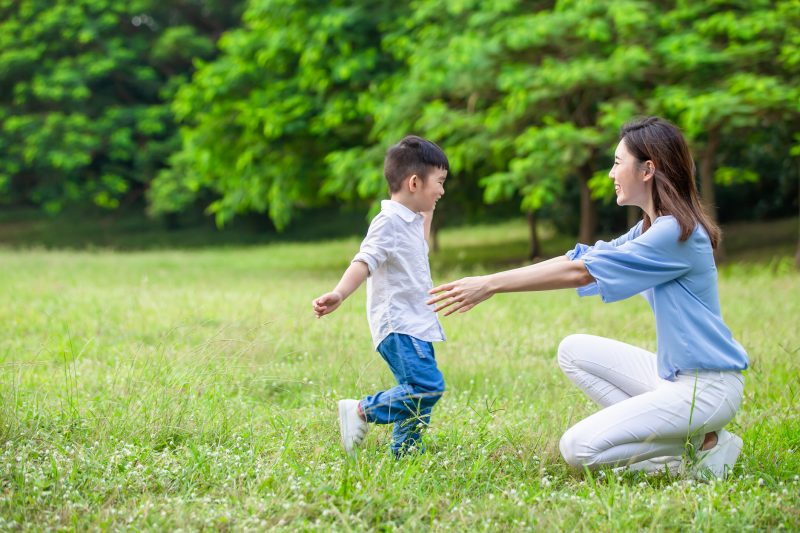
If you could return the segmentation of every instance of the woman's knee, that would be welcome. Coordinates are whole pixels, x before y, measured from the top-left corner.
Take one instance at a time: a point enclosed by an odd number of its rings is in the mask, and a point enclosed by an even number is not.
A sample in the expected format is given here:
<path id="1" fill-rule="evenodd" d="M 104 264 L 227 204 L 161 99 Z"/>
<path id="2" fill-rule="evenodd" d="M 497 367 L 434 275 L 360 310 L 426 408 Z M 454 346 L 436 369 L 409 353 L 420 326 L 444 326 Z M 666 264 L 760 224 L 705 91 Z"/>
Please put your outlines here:
<path id="1" fill-rule="evenodd" d="M 595 454 L 586 439 L 581 436 L 579 430 L 574 426 L 563 434 L 559 442 L 559 449 L 561 454 L 565 461 L 572 467 L 578 469 L 585 467 L 592 468 Z"/>
<path id="2" fill-rule="evenodd" d="M 574 366 L 574 360 L 576 356 L 586 351 L 587 341 L 591 336 L 583 334 L 573 334 L 564 338 L 558 346 L 557 355 L 558 365 L 565 370 Z"/>
<path id="3" fill-rule="evenodd" d="M 563 458 L 572 468 L 579 468 L 579 461 L 576 452 L 577 449 L 574 434 L 569 430 L 563 434 L 559 442 L 559 450 Z"/>

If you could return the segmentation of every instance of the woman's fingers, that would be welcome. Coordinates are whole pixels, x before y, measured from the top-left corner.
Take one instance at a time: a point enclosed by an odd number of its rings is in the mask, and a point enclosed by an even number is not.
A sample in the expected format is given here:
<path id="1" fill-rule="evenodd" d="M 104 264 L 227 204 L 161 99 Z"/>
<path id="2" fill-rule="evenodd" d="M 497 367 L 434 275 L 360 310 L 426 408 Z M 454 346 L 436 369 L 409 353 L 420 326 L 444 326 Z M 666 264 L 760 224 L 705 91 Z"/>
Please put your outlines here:
<path id="1" fill-rule="evenodd" d="M 435 294 L 448 289 L 450 288 L 451 283 L 447 283 L 440 285 L 429 290 L 429 294 Z"/>
<path id="2" fill-rule="evenodd" d="M 447 298 L 447 294 L 440 293 L 440 294 L 434 297 L 433 297 L 426 301 L 426 304 L 429 305 L 435 304 Z"/>
<path id="3" fill-rule="evenodd" d="M 447 309 L 443 316 L 447 316 L 469 304 L 464 301 L 464 296 L 455 290 L 446 292 L 443 297 L 446 301 L 435 307 L 433 311 L 438 312 Z"/>
<path id="4" fill-rule="evenodd" d="M 430 305 L 439 304 L 434 308 L 434 312 L 445 310 L 444 316 L 448 316 L 453 313 L 458 312 L 463 313 L 469 311 L 478 303 L 470 300 L 474 298 L 468 297 L 469 291 L 465 291 L 464 282 L 467 278 L 463 279 L 441 285 L 430 290 L 429 292 L 436 295 L 425 303 Z"/>
<path id="5" fill-rule="evenodd" d="M 439 293 L 443 291 L 452 289 L 452 288 L 456 282 L 450 282 L 438 286 L 433 288 L 429 290 L 429 294 L 435 294 Z"/>
<path id="6" fill-rule="evenodd" d="M 452 306 L 444 314 L 444 316 L 448 316 L 456 312 L 465 312 L 468 308 L 468 304 L 462 301 L 452 301 Z"/>
<path id="7" fill-rule="evenodd" d="M 427 301 L 426 300 L 426 304 L 431 305 L 452 297 L 453 288 L 455 284 L 453 283 L 449 283 L 435 288 L 429 291 L 430 294 L 435 294 L 435 296 Z"/>
<path id="8" fill-rule="evenodd" d="M 442 310 L 447 308 L 455 303 L 453 300 L 442 303 L 434 308 L 434 312 L 438 312 Z M 449 312 L 444 314 L 446 317 Z"/>

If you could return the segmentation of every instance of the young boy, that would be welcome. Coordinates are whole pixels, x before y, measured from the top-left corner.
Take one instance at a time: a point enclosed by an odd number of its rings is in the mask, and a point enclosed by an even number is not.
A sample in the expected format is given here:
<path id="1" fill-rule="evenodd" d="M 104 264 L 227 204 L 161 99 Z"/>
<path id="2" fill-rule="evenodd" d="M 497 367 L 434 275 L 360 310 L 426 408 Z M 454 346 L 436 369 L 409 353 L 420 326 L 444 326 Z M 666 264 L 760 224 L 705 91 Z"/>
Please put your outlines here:
<path id="1" fill-rule="evenodd" d="M 432 287 L 427 240 L 436 203 L 444 193 L 444 184 L 449 168 L 448 158 L 436 144 L 416 136 L 407 136 L 387 151 L 384 164 L 384 173 L 392 198 L 381 202 L 381 211 L 373 220 L 357 254 L 334 290 L 315 299 L 312 304 L 317 318 L 331 313 L 367 279 L 367 313 L 374 346 L 388 364 L 398 383 L 396 387 L 366 397 L 360 401 L 351 399 L 339 401 L 339 419 L 342 443 L 346 452 L 351 455 L 362 442 L 369 428 L 368 423 L 383 424 L 394 423 L 392 450 L 396 457 L 414 448 L 422 451 L 421 432 L 429 424 L 431 409 L 445 391 L 444 379 L 436 363 L 432 342 L 445 340 L 442 328 L 434 311 L 425 302 Z"/>

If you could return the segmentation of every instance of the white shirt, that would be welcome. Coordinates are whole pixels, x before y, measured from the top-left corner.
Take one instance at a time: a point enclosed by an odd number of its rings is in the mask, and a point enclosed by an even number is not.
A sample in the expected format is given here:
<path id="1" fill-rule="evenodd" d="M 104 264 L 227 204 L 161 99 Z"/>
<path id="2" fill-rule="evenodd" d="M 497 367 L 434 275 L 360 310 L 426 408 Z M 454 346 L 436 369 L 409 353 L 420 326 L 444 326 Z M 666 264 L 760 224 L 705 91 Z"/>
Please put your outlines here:
<path id="1" fill-rule="evenodd" d="M 428 258 L 428 246 L 424 236 L 424 217 L 396 201 L 384 200 L 381 204 L 381 211 L 372 221 L 366 236 L 353 260 L 365 263 L 370 271 L 367 281 L 367 316 L 375 348 L 391 333 L 406 334 L 427 342 L 444 341 L 445 336 L 433 307 L 424 302 L 431 297 L 427 292 L 433 287 Z"/>

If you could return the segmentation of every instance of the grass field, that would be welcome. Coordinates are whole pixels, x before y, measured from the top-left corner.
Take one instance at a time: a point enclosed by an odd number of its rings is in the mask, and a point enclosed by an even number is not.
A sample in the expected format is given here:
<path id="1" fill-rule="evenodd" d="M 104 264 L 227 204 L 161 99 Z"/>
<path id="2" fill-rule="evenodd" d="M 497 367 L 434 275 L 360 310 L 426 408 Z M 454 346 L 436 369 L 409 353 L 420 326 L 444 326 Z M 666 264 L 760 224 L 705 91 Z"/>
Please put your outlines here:
<path id="1" fill-rule="evenodd" d="M 361 396 L 392 384 L 391 374 L 371 348 L 362 289 L 329 318 L 314 320 L 309 301 L 332 287 L 358 247 L 357 237 L 328 242 L 178 251 L 69 251 L 0 249 L 0 530 L 395 530 L 654 530 L 726 531 L 800 529 L 800 278 L 792 263 L 793 245 L 773 245 L 736 256 L 720 268 L 720 290 L 726 322 L 751 356 L 744 404 L 732 427 L 746 442 L 733 478 L 708 484 L 664 475 L 571 472 L 559 457 L 557 446 L 562 431 L 595 409 L 560 373 L 553 355 L 561 338 L 574 331 L 605 335 L 652 349 L 655 345 L 654 321 L 643 298 L 605 306 L 596 298 L 580 300 L 573 291 L 498 296 L 467 314 L 442 319 L 449 340 L 436 348 L 449 391 L 435 409 L 426 454 L 395 461 L 389 455 L 390 427 L 375 427 L 357 461 L 346 459 L 339 445 L 335 408 L 338 398 Z M 506 224 L 442 232 L 442 250 L 432 258 L 435 282 L 488 268 L 525 252 L 525 224 Z"/>

